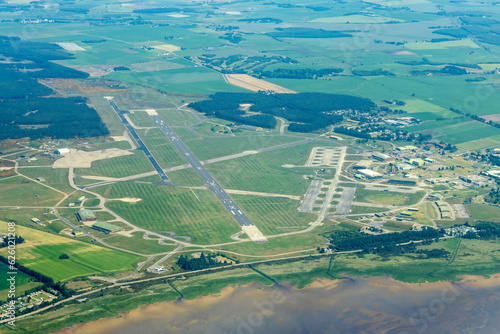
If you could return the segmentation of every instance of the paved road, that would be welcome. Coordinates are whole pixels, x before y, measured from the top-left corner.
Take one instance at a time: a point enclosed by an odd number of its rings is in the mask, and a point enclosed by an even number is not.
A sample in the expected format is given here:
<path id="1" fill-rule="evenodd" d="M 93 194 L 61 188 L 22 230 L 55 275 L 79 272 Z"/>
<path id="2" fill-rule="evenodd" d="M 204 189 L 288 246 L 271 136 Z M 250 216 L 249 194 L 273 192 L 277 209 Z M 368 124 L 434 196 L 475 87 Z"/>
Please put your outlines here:
<path id="1" fill-rule="evenodd" d="M 181 154 L 188 162 L 196 172 L 204 181 L 208 188 L 214 193 L 229 212 L 241 226 L 255 226 L 246 215 L 231 198 L 212 176 L 201 163 L 166 123 L 164 123 L 161 117 L 157 115 L 149 115 L 157 125 L 164 133 L 174 145 Z"/>
<path id="2" fill-rule="evenodd" d="M 125 114 L 129 113 L 128 111 L 119 109 L 116 104 L 113 100 L 109 100 L 109 102 L 112 107 L 118 115 L 129 132 L 136 141 L 138 145 L 138 150 L 142 150 L 146 155 L 146 156 L 162 180 L 162 183 L 166 184 L 173 185 L 159 164 L 146 146 L 138 135 L 135 130 L 125 117 Z"/>

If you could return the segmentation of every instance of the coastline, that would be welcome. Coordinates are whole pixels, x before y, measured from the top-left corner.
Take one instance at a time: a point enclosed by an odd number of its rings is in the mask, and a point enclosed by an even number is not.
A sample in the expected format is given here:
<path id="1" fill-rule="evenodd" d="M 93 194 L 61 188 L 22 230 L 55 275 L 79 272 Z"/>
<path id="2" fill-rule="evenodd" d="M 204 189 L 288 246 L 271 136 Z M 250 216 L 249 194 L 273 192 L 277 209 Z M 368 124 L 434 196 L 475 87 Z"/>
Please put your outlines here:
<path id="1" fill-rule="evenodd" d="M 198 297 L 190 300 L 174 301 L 165 301 L 142 305 L 128 312 L 120 312 L 118 316 L 114 317 L 103 318 L 89 323 L 82 323 L 53 332 L 55 334 L 71 334 L 112 333 L 122 332 L 124 328 L 132 328 L 136 325 L 147 323 L 162 323 L 170 317 L 174 332 L 179 328 L 175 319 L 191 319 L 185 325 L 197 327 L 198 319 L 192 315 L 194 309 L 203 316 L 219 305 L 232 303 L 238 305 L 242 296 L 251 297 L 250 303 L 264 303 L 274 291 L 284 290 L 284 294 L 295 295 L 306 295 L 310 294 L 319 298 L 323 295 L 333 294 L 338 296 L 341 289 L 350 288 L 353 292 L 361 290 L 371 291 L 376 294 L 396 296 L 425 296 L 431 298 L 430 303 L 440 303 L 446 306 L 446 301 L 430 297 L 449 294 L 446 298 L 467 296 L 472 291 L 488 291 L 492 289 L 500 289 L 500 272 L 487 278 L 481 276 L 463 275 L 460 281 L 451 281 L 424 283 L 407 283 L 398 281 L 388 276 L 381 276 L 365 278 L 355 277 L 346 277 L 346 279 L 337 279 L 317 278 L 311 283 L 302 288 L 298 289 L 293 285 L 284 283 L 282 289 L 275 286 L 265 286 L 256 282 L 244 284 L 230 285 L 222 288 L 220 292 Z M 397 323 L 403 327 L 405 320 L 399 316 L 393 315 L 392 323 L 397 317 Z M 339 307 L 340 300 L 332 300 L 332 304 L 327 306 Z M 210 315 L 211 321 L 221 321 L 216 314 Z M 385 319 L 391 318 L 390 312 L 382 317 Z M 276 309 L 285 304 L 275 303 Z M 234 324 L 239 324 L 235 319 Z M 356 300 L 356 295 L 352 296 Z M 274 314 L 269 314 L 270 318 Z M 146 328 L 145 333 L 149 333 Z"/>

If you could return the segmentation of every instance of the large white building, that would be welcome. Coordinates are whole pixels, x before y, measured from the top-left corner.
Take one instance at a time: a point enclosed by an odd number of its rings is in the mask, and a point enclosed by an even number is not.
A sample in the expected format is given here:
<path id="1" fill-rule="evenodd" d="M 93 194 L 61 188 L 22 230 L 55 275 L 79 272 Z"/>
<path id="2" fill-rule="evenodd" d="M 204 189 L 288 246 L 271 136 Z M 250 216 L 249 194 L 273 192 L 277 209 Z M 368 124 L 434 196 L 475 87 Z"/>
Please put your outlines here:
<path id="1" fill-rule="evenodd" d="M 58 149 L 53 152 L 56 154 L 62 155 L 65 154 L 69 154 L 70 152 L 71 151 L 67 148 L 60 148 L 62 149 Z"/>

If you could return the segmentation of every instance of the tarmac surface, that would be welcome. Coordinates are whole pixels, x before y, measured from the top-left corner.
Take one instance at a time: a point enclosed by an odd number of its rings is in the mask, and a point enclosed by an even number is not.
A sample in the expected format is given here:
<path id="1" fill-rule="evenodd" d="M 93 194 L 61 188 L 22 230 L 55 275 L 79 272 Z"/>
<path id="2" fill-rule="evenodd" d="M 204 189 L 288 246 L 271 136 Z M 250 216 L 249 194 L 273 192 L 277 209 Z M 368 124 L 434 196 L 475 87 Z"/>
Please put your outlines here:
<path id="1" fill-rule="evenodd" d="M 169 185 L 173 185 L 173 183 L 169 180 L 167 176 L 159 164 L 134 129 L 125 116 L 130 111 L 119 109 L 115 102 L 113 100 L 109 100 L 109 102 L 112 107 L 118 115 L 129 132 L 136 141 L 138 145 L 137 149 L 143 151 L 150 162 L 162 180 L 161 183 Z"/>
<path id="2" fill-rule="evenodd" d="M 210 190 L 216 195 L 227 210 L 241 226 L 255 226 L 226 192 L 206 169 L 189 149 L 179 138 L 169 126 L 164 122 L 160 116 L 156 115 L 149 115 L 153 120 L 174 145 L 181 154 L 188 162 L 199 176 L 202 178 L 209 190 Z"/>

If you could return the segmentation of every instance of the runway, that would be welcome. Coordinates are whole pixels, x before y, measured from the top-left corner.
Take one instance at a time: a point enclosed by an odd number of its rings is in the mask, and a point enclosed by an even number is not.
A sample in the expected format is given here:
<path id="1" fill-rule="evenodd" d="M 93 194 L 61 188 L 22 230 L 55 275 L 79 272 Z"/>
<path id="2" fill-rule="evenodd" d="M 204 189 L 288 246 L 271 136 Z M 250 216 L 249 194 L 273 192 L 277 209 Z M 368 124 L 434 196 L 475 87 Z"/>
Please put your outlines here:
<path id="1" fill-rule="evenodd" d="M 119 109 L 116 104 L 113 100 L 109 100 L 109 102 L 112 107 L 118 115 L 129 132 L 138 144 L 138 150 L 142 150 L 162 180 L 161 183 L 169 185 L 173 185 L 159 164 L 146 146 L 138 135 L 135 130 L 128 121 L 124 115 L 130 112 L 128 111 Z"/>

